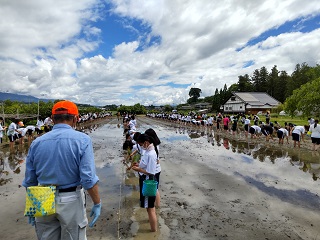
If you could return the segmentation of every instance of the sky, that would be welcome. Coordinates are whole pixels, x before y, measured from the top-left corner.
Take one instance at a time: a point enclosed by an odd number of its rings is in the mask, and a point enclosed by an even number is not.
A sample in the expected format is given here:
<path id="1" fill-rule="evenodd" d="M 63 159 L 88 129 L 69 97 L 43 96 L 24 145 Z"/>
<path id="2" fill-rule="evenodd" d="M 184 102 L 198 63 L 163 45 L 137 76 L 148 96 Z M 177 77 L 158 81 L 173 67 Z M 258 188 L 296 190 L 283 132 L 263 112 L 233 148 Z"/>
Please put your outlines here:
<path id="1" fill-rule="evenodd" d="M 103 106 L 112 104 L 133 105 L 139 103 L 143 105 L 173 105 L 185 103 L 189 97 L 190 88 L 195 87 L 202 89 L 201 97 L 212 96 L 216 90 L 238 82 L 238 76 L 246 74 L 251 76 L 254 70 L 265 66 L 269 71 L 276 64 L 279 71 L 287 71 L 290 75 L 297 64 L 306 62 L 310 67 L 320 63 L 319 41 L 320 37 L 320 5 L 318 0 L 288 0 L 284 1 L 272 0 L 133 0 L 0 0 L 0 91 L 34 96 L 39 98 L 66 99 L 79 103 Z"/>

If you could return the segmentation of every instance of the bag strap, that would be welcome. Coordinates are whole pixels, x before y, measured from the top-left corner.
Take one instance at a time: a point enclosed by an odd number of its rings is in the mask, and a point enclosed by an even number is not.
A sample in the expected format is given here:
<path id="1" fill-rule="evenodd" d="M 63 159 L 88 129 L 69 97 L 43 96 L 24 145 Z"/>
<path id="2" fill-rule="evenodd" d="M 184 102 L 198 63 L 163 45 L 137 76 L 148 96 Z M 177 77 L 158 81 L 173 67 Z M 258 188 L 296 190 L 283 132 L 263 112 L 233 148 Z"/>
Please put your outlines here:
<path id="1" fill-rule="evenodd" d="M 155 179 L 155 175 L 151 174 L 149 176 L 148 174 L 148 179 L 151 180 L 155 180 L 154 177 Z"/>

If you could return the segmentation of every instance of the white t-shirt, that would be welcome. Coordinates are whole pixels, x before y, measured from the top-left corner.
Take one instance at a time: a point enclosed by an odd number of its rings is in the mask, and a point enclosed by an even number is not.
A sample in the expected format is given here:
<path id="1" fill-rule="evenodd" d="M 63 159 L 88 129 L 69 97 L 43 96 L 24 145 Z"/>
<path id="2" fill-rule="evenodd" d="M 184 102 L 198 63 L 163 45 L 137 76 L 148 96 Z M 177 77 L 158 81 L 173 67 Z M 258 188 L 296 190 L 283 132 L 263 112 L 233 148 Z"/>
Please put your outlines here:
<path id="1" fill-rule="evenodd" d="M 17 126 L 13 121 L 9 126 L 7 132 L 8 137 L 10 135 L 14 135 L 15 133 L 16 128 L 17 130 Z"/>
<path id="2" fill-rule="evenodd" d="M 53 122 L 51 118 L 49 117 L 47 117 L 44 121 L 44 125 L 51 125 L 52 127 L 53 123 Z"/>
<path id="3" fill-rule="evenodd" d="M 139 165 L 139 167 L 145 170 L 150 174 L 154 175 L 156 174 L 157 156 L 156 152 L 155 152 L 153 144 L 150 144 L 148 148 L 148 149 L 145 150 L 143 155 L 141 155 L 141 159 Z M 142 173 L 138 173 L 141 175 L 142 175 Z"/>
<path id="4" fill-rule="evenodd" d="M 40 127 L 44 125 L 44 122 L 41 120 L 37 120 L 36 126 L 38 129 L 42 128 Z"/>
<path id="5" fill-rule="evenodd" d="M 283 132 L 283 137 L 288 137 L 289 135 L 289 131 L 288 133 L 287 129 L 283 128 L 281 128 L 277 130 Z"/>
<path id="6" fill-rule="evenodd" d="M 3 136 L 3 132 L 4 130 L 1 124 L 0 125 L 0 138 L 4 137 Z"/>
<path id="7" fill-rule="evenodd" d="M 305 129 L 304 126 L 295 126 L 292 132 L 293 133 L 299 134 L 300 135 L 305 133 Z"/>
<path id="8" fill-rule="evenodd" d="M 29 130 L 30 128 L 34 133 L 35 129 L 35 126 L 31 125 L 29 125 L 25 128 Z"/>
<path id="9" fill-rule="evenodd" d="M 244 124 L 246 125 L 250 124 L 250 120 L 249 119 L 245 119 Z"/>
<path id="10" fill-rule="evenodd" d="M 161 167 L 159 159 L 159 155 L 158 155 L 158 160 L 157 158 L 158 162 L 157 160 L 156 173 L 162 172 L 161 171 Z M 159 145 L 157 145 L 157 148 L 158 152 L 160 155 L 159 149 Z"/>
<path id="11" fill-rule="evenodd" d="M 26 128 L 19 128 L 19 132 L 20 131 L 22 136 L 26 136 L 25 135 L 28 129 Z"/>
<path id="12" fill-rule="evenodd" d="M 316 138 L 320 138 L 320 126 L 318 122 L 316 127 L 314 127 L 315 124 L 310 125 L 310 129 L 309 130 L 311 133 L 311 137 Z"/>
<path id="13" fill-rule="evenodd" d="M 132 130 L 136 130 L 136 120 L 130 120 L 129 123 L 130 129 Z"/>
<path id="14" fill-rule="evenodd" d="M 261 132 L 261 128 L 259 126 L 255 125 L 252 125 L 254 126 L 250 126 L 255 129 L 255 134 L 260 133 Z"/>

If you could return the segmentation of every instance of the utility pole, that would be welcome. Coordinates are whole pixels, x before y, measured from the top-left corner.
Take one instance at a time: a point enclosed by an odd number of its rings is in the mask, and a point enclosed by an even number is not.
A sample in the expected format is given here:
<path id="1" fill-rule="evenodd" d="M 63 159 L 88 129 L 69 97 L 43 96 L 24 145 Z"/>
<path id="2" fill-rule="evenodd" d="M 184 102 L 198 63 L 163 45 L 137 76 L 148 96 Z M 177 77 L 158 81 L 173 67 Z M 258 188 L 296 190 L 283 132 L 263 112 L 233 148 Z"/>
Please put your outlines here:
<path id="1" fill-rule="evenodd" d="M 39 98 L 38 101 L 38 107 L 37 120 L 39 120 Z"/>
<path id="2" fill-rule="evenodd" d="M 5 125 L 5 120 L 4 107 L 4 102 L 1 102 L 2 108 L 3 122 L 4 127 Z"/>

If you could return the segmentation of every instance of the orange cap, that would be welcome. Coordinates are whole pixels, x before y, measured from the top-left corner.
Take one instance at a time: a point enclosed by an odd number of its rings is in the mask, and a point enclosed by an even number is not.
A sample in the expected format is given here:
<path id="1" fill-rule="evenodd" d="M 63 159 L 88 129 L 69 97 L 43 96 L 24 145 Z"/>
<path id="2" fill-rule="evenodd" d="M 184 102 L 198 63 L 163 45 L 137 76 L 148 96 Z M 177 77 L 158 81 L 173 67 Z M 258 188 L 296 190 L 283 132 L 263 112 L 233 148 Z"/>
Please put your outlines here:
<path id="1" fill-rule="evenodd" d="M 74 115 L 78 115 L 78 109 L 76 105 L 73 102 L 69 101 L 65 100 L 67 101 L 62 101 L 58 102 L 53 106 L 52 111 L 52 115 L 61 114 L 67 114 Z"/>

